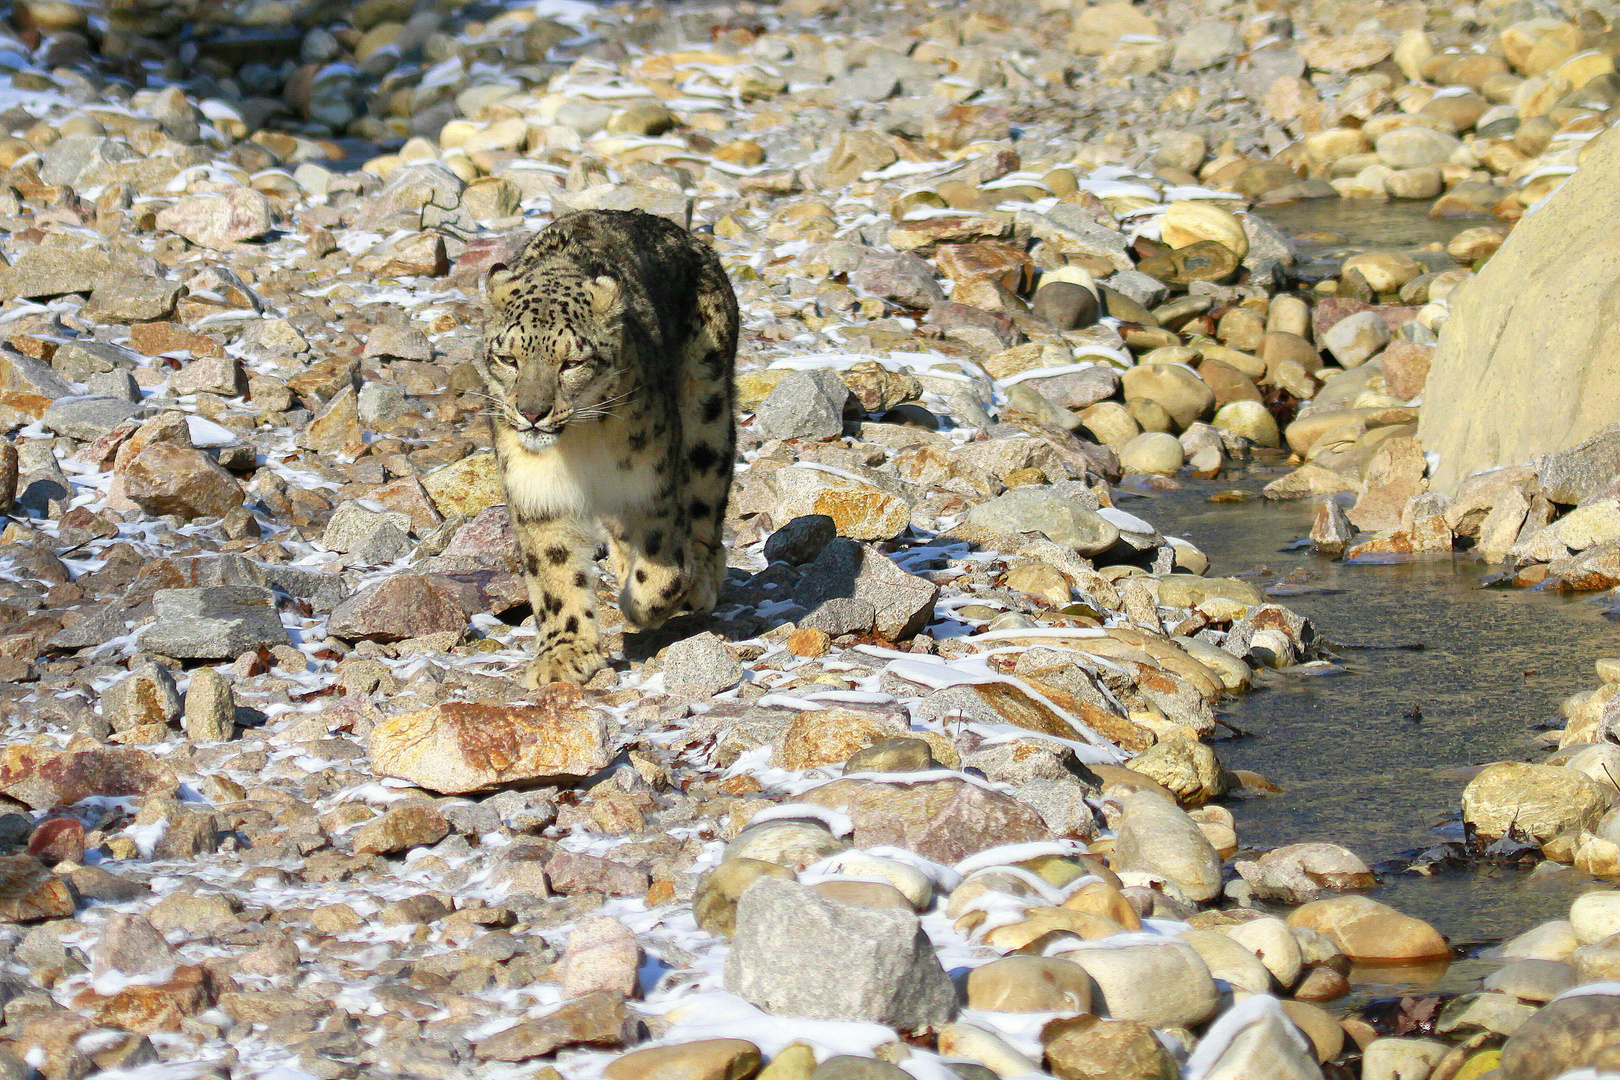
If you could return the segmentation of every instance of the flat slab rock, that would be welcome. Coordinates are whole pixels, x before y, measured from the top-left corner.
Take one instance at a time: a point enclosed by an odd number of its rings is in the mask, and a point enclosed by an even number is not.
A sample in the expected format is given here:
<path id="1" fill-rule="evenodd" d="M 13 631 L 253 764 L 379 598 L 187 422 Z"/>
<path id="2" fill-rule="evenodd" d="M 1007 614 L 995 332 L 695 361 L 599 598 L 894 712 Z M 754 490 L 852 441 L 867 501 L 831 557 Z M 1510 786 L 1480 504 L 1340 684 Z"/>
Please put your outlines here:
<path id="1" fill-rule="evenodd" d="M 536 705 L 502 705 L 450 702 L 392 717 L 373 730 L 370 740 L 372 767 L 380 775 L 395 776 L 441 794 L 455 794 L 567 777 L 588 776 L 606 767 L 612 757 L 615 731 L 607 713 L 585 706 L 579 688 L 558 684 L 547 688 Z"/>
<path id="2" fill-rule="evenodd" d="M 889 845 L 900 846 L 941 863 L 952 864 L 978 852 L 1000 845 L 1047 840 L 1051 834 L 1036 810 L 1010 797 L 959 778 L 946 777 L 919 782 L 895 783 L 841 779 L 805 793 L 801 800 L 848 813 L 854 824 L 853 843 L 861 849 Z"/>
<path id="3" fill-rule="evenodd" d="M 273 593 L 266 587 L 232 585 L 191 589 L 160 589 L 152 597 L 157 620 L 140 640 L 144 649 L 166 656 L 191 659 L 228 659 L 257 647 L 289 644 L 289 637 L 281 622 Z"/>

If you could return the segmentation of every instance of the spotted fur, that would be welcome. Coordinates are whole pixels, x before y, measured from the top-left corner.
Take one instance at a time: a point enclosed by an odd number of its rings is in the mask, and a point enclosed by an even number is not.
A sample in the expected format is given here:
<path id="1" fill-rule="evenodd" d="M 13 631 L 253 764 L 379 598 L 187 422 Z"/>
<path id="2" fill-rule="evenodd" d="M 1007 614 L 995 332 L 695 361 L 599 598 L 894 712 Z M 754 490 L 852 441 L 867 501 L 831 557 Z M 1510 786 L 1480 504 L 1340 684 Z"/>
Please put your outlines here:
<path id="1" fill-rule="evenodd" d="M 633 628 L 653 629 L 681 610 L 712 611 L 726 567 L 721 534 L 734 463 L 733 374 L 739 314 L 730 282 L 713 251 L 676 224 L 638 211 L 586 211 L 561 217 L 532 238 L 509 264 L 492 268 L 486 286 L 485 345 L 480 364 L 492 401 L 493 440 L 518 541 L 539 642 L 525 681 L 533 688 L 555 681 L 583 683 L 603 666 L 591 584 L 596 537 L 605 529 L 622 613 Z"/>

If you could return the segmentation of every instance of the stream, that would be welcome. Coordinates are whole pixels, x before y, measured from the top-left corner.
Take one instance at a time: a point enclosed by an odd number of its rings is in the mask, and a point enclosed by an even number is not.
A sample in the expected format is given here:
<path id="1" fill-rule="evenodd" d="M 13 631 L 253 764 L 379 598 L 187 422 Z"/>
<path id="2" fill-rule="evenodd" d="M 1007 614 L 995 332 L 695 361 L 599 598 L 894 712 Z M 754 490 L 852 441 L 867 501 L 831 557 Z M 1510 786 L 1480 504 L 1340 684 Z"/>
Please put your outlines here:
<path id="1" fill-rule="evenodd" d="M 1148 491 L 1121 504 L 1194 543 L 1211 558 L 1210 575 L 1241 576 L 1263 588 L 1291 578 L 1277 601 L 1309 618 L 1338 658 L 1342 675 L 1278 676 L 1269 686 L 1222 704 L 1221 717 L 1248 734 L 1218 739 L 1214 746 L 1228 768 L 1256 771 L 1285 790 L 1232 804 L 1240 842 L 1248 850 L 1311 840 L 1341 842 L 1381 872 L 1381 885 L 1371 896 L 1432 924 L 1458 946 L 1491 944 L 1563 914 L 1587 877 L 1549 862 L 1532 869 L 1489 865 L 1425 874 L 1399 871 L 1414 853 L 1460 836 L 1460 795 L 1476 766 L 1503 759 L 1543 760 L 1535 726 L 1552 721 L 1564 696 L 1596 685 L 1595 659 L 1620 653 L 1620 630 L 1591 600 L 1544 592 L 1480 587 L 1490 568 L 1459 553 L 1454 559 L 1374 565 L 1341 564 L 1289 544 L 1308 534 L 1316 508 L 1309 502 L 1210 503 L 1211 493 L 1234 489 L 1256 492 L 1280 470 L 1255 467 L 1248 475 L 1182 483 L 1180 492 Z M 1469 990 L 1495 965 L 1466 958 L 1453 964 L 1436 988 Z"/>

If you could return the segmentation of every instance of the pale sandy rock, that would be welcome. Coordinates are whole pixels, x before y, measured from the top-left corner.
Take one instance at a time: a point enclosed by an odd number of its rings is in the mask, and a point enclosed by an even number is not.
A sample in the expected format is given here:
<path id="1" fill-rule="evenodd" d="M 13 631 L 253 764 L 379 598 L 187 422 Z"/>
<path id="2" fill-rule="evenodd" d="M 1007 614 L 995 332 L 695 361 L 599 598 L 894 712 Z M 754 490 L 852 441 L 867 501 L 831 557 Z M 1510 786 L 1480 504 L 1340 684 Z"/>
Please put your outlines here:
<path id="1" fill-rule="evenodd" d="M 374 728 L 369 742 L 373 768 L 381 775 L 397 776 L 434 791 L 451 794 L 480 790 L 518 782 L 590 775 L 608 765 L 612 738 L 607 715 L 584 705 L 577 689 L 553 687 L 543 690 L 541 704 L 529 706 L 489 705 L 453 702 L 395 716 Z"/>

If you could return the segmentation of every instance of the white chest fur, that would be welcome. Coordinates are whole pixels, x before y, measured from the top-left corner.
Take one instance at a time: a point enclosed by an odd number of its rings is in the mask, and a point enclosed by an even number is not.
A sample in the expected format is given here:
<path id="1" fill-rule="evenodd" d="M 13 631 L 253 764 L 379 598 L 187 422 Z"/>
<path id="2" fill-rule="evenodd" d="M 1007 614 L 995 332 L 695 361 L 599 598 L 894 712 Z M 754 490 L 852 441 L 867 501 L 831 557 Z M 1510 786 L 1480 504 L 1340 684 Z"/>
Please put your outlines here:
<path id="1" fill-rule="evenodd" d="M 657 455 L 653 446 L 636 455 L 630 452 L 624 422 L 613 419 L 566 428 L 551 447 L 537 453 L 524 449 L 510 431 L 500 432 L 505 468 L 504 482 L 515 516 L 532 517 L 596 518 L 650 503 L 662 485 L 653 467 Z M 628 459 L 631 468 L 620 468 Z"/>

